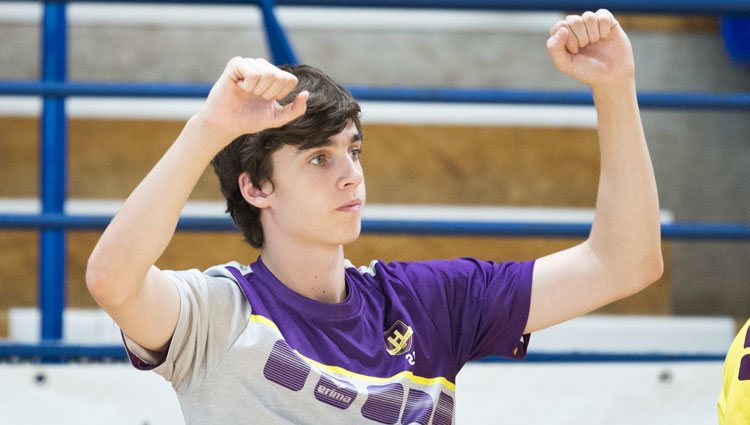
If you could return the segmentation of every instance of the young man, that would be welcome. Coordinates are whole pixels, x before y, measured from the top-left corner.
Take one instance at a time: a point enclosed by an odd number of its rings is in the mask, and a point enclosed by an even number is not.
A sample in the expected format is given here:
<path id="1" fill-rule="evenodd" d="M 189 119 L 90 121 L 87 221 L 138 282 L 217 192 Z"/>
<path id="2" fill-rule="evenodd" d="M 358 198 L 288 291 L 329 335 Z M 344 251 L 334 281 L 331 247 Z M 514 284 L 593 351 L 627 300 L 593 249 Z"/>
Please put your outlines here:
<path id="1" fill-rule="evenodd" d="M 655 181 L 636 103 L 632 49 L 625 34 L 608 10 L 568 17 L 552 26 L 547 46 L 557 69 L 591 86 L 598 114 L 601 168 L 595 219 L 589 238 L 578 246 L 533 261 L 496 264 L 469 259 L 387 264 L 378 261 L 357 270 L 345 260 L 342 246 L 358 238 L 366 190 L 359 158 L 362 141 L 357 105 L 348 93 L 321 73 L 308 67 L 278 69 L 261 59 L 232 58 L 199 112 L 188 121 L 183 132 L 131 195 L 105 231 L 90 257 L 87 273 L 88 290 L 121 327 L 132 363 L 140 369 L 152 369 L 173 383 L 187 423 L 422 423 L 446 424 L 454 422 L 455 375 L 467 361 L 491 354 L 523 358 L 530 333 L 567 320 L 643 289 L 662 274 L 658 202 Z M 249 266 L 231 263 L 204 271 L 162 271 L 153 265 L 171 240 L 181 210 L 199 176 L 212 159 L 232 216 L 250 244 L 260 248 L 260 257 Z"/>

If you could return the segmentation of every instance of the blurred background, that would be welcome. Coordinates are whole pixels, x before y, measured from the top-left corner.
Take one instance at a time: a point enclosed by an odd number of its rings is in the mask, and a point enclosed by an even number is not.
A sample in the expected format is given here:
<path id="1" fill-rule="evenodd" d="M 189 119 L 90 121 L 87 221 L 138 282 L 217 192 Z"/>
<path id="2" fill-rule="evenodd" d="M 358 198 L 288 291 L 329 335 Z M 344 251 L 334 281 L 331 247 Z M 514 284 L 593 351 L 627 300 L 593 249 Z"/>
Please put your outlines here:
<path id="1" fill-rule="evenodd" d="M 641 293 L 532 338 L 532 352 L 672 353 L 708 356 L 695 362 L 671 362 L 655 357 L 639 362 L 563 364 L 542 362 L 525 364 L 485 363 L 468 366 L 458 393 L 458 423 L 500 423 L 515 418 L 534 423 L 704 423 L 713 419 L 721 382 L 721 360 L 738 324 L 750 314 L 750 247 L 747 236 L 738 240 L 664 239 L 665 271 L 661 280 Z M 364 219 L 591 223 L 599 171 L 595 112 L 592 106 L 363 100 L 364 163 L 368 197 Z M 317 66 L 346 86 L 535 90 L 584 92 L 587 88 L 555 70 L 544 47 L 549 27 L 568 12 L 302 7 L 276 7 L 276 13 L 300 62 Z M 67 80 L 108 83 L 192 83 L 210 86 L 233 55 L 272 58 L 260 11 L 254 6 L 111 4 L 81 2 L 67 5 Z M 749 223 L 750 214 L 750 120 L 746 106 L 716 110 L 702 107 L 642 108 L 642 118 L 654 165 L 664 224 L 694 222 Z M 110 217 L 179 133 L 186 119 L 199 108 L 200 98 L 70 97 L 67 101 L 66 213 Z M 46 417 L 12 408 L 37 399 L 57 408 L 56 423 L 93 423 L 105 416 L 109 423 L 149 424 L 180 423 L 169 387 L 155 375 L 132 372 L 127 365 L 81 365 L 81 360 L 62 366 L 40 362 L 40 356 L 9 351 L 0 372 L 0 399 L 19 401 L 0 411 L 1 423 L 45 423 Z M 616 13 L 634 47 L 638 92 L 750 93 L 748 62 L 735 47 L 750 40 L 732 38 L 719 12 L 687 13 L 676 6 L 675 13 Z M 578 243 L 583 237 L 365 234 L 345 251 L 356 266 L 375 260 L 413 260 L 469 256 L 497 261 L 537 258 Z M 0 98 L 0 213 L 32 215 L 40 212 L 40 97 L 4 93 Z M 35 228 L 0 228 L 0 335 L 10 345 L 56 341 L 54 333 L 40 338 L 40 232 Z M 117 344 L 119 335 L 111 320 L 99 310 L 85 288 L 85 264 L 101 229 L 67 230 L 61 295 L 66 311 L 59 338 L 67 344 Z M 0 81 L 34 81 L 42 78 L 42 3 L 0 1 Z M 232 260 L 250 264 L 258 255 L 234 232 L 180 231 L 157 265 L 167 269 L 204 268 Z M 186 215 L 222 218 L 225 210 L 214 174 L 208 168 L 185 210 Z M 71 406 L 97 406 L 94 414 Z M 592 414 L 590 406 L 598 404 L 604 413 Z M 92 393 L 103 380 L 111 384 Z"/>

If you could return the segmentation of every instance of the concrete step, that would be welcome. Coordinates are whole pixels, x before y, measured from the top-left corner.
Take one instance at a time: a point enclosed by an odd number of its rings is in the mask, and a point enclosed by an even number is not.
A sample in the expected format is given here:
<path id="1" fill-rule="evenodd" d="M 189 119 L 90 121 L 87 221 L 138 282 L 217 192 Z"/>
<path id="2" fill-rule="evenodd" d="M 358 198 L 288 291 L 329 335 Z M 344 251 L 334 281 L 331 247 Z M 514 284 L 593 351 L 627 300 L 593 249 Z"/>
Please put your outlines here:
<path id="1" fill-rule="evenodd" d="M 281 8 L 279 15 L 301 60 L 319 67 L 346 84 L 582 88 L 579 84 L 557 72 L 551 64 L 544 46 L 548 29 L 563 13 L 454 12 L 401 10 Z M 70 8 L 70 79 L 78 80 L 214 81 L 230 57 L 237 56 L 267 57 L 267 50 L 257 8 L 251 7 L 73 4 Z M 693 86 L 695 90 L 713 89 L 719 85 L 722 90 L 742 89 L 743 71 L 729 63 L 723 48 L 715 18 L 621 16 L 634 45 L 640 89 L 668 90 Z M 0 78 L 36 78 L 39 67 L 39 28 L 40 4 L 0 5 L 0 39 L 15 40 L 0 46 L 0 70 Z"/>

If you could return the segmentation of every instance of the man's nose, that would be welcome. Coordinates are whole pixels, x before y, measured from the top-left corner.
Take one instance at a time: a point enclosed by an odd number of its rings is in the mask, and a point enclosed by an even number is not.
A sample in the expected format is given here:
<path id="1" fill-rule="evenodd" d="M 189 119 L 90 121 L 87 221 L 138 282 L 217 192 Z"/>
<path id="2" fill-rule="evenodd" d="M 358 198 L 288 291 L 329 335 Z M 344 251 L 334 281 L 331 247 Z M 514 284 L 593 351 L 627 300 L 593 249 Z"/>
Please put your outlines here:
<path id="1" fill-rule="evenodd" d="M 351 155 L 347 154 L 344 161 L 339 162 L 343 164 L 339 181 L 339 187 L 343 189 L 350 185 L 355 187 L 360 185 L 363 180 L 363 173 L 358 160 L 351 159 Z"/>

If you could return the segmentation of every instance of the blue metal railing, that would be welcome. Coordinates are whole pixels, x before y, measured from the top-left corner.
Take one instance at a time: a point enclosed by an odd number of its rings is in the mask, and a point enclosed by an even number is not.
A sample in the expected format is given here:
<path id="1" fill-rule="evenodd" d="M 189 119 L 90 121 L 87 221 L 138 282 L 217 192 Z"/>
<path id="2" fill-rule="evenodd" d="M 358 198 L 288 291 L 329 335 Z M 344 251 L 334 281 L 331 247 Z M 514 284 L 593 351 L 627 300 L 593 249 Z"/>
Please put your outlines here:
<path id="1" fill-rule="evenodd" d="M 67 190 L 67 121 L 65 111 L 65 98 L 57 95 L 44 95 L 41 125 L 41 139 L 40 189 L 42 209 L 43 214 L 62 214 Z M 65 276 L 66 253 L 64 229 L 43 228 L 40 233 L 40 253 L 39 274 L 40 278 L 39 299 L 40 308 L 43 312 L 41 323 L 41 334 L 43 340 L 58 340 L 62 338 L 62 318 L 65 296 L 65 285 L 62 277 Z M 66 80 L 67 68 L 67 26 L 65 5 L 58 3 L 45 4 L 42 44 L 42 81 L 49 83 L 61 83 Z"/>
<path id="2" fill-rule="evenodd" d="M 745 0 L 611 0 L 604 1 L 589 0 L 276 0 L 275 5 L 281 6 L 335 7 L 366 8 L 423 9 L 469 10 L 524 11 L 596 10 L 600 8 L 606 8 L 614 12 L 659 13 L 682 15 L 694 14 L 705 15 L 737 15 L 750 14 L 750 4 Z M 267 0 L 118 0 L 114 3 L 127 4 L 205 4 L 228 5 L 259 5 Z M 75 3 L 113 3 L 111 0 L 76 0 Z M 39 0 L 0 0 L 4 1 L 37 3 Z M 53 0 L 48 3 L 64 3 L 68 0 Z"/>
<path id="3" fill-rule="evenodd" d="M 400 234 L 423 235 L 531 237 L 557 237 L 584 238 L 590 233 L 591 223 L 496 221 L 426 220 L 365 219 L 362 222 L 362 232 L 373 234 Z M 19 229 L 51 229 L 100 230 L 106 228 L 113 217 L 100 215 L 72 215 L 60 213 L 56 214 L 0 214 L 0 228 Z M 662 235 L 665 239 L 695 241 L 745 241 L 750 240 L 750 225 L 719 222 L 682 222 L 661 224 Z M 236 229 L 231 219 L 215 217 L 181 217 L 176 228 L 181 230 L 215 232 L 232 231 Z"/>
<path id="4" fill-rule="evenodd" d="M 39 229 L 41 241 L 40 256 L 40 305 L 42 312 L 41 345 L 0 344 L 0 358 L 40 358 L 46 362 L 73 357 L 113 357 L 112 347 L 79 347 L 62 345 L 62 313 L 64 305 L 65 247 L 65 231 L 71 229 L 104 228 L 112 218 L 108 216 L 70 216 L 63 212 L 67 183 L 67 124 L 64 99 L 69 96 L 162 97 L 206 97 L 211 85 L 191 84 L 121 84 L 66 81 L 67 53 L 66 0 L 45 1 L 42 31 L 42 81 L 0 81 L 0 95 L 23 95 L 42 96 L 44 100 L 41 123 L 40 191 L 43 212 L 34 215 L 0 214 L 0 228 Z M 298 63 L 297 57 L 274 13 L 274 6 L 371 7 L 498 10 L 580 10 L 606 7 L 615 12 L 640 12 L 644 13 L 750 15 L 750 0 L 663 0 L 645 1 L 619 0 L 606 2 L 574 0 L 278 0 L 172 0 L 123 1 L 117 3 L 208 4 L 258 5 L 262 13 L 269 50 L 275 63 Z M 591 93 L 520 90 L 387 87 L 350 87 L 352 93 L 360 100 L 584 105 L 592 104 Z M 373 233 L 586 237 L 591 224 L 493 222 L 364 220 L 363 231 Z M 750 93 L 639 93 L 639 103 L 646 108 L 750 110 Z M 695 240 L 750 240 L 750 225 L 729 223 L 674 223 L 661 226 L 665 238 Z M 178 229 L 221 231 L 234 229 L 229 220 L 216 218 L 182 218 Z M 109 3 L 109 0 L 80 0 L 75 3 Z"/>
<path id="5" fill-rule="evenodd" d="M 22 344 L 18 343 L 0 344 L 0 361 L 10 362 L 31 359 L 37 362 L 65 362 L 94 359 L 122 362 L 128 361 L 126 354 L 122 345 L 101 345 L 65 344 L 52 341 L 35 344 Z M 724 360 L 725 355 L 717 353 L 693 353 L 689 354 L 665 353 L 608 353 L 586 352 L 539 352 L 527 354 L 524 361 L 535 363 L 616 363 L 699 362 L 715 362 Z M 517 360 L 491 356 L 476 361 L 481 362 L 514 362 Z"/>
<path id="6" fill-rule="evenodd" d="M 356 99 L 368 101 L 420 102 L 499 104 L 560 105 L 594 105 L 590 91 L 575 91 L 523 90 L 487 88 L 435 88 L 347 86 Z M 0 81 L 0 94 L 30 96 L 79 96 L 156 98 L 205 98 L 210 90 L 210 84 L 151 83 L 120 83 L 5 81 Z M 638 92 L 639 107 L 652 109 L 711 110 L 750 110 L 750 93 Z"/>

